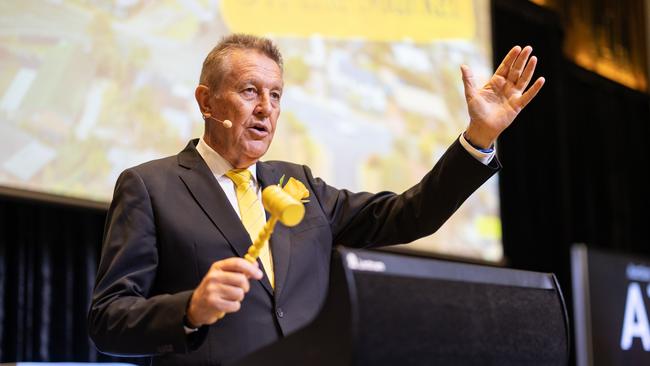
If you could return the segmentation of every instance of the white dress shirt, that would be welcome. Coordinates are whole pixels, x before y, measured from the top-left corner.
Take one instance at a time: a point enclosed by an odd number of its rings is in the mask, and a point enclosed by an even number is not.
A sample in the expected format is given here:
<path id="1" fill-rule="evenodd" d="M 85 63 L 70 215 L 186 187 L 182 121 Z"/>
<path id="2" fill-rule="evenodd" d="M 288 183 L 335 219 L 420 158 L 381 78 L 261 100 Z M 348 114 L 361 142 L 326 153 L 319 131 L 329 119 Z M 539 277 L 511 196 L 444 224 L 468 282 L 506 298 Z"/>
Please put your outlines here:
<path id="1" fill-rule="evenodd" d="M 201 138 L 196 147 L 197 151 L 206 163 L 224 192 L 234 210 L 241 219 L 236 193 L 236 188 L 234 182 L 224 174 L 233 168 L 231 164 L 213 149 Z M 261 191 L 256 174 L 256 163 L 247 168 L 252 174 L 251 185 L 253 186 L 258 197 L 258 203 L 262 210 L 264 210 L 262 205 L 261 196 Z"/>

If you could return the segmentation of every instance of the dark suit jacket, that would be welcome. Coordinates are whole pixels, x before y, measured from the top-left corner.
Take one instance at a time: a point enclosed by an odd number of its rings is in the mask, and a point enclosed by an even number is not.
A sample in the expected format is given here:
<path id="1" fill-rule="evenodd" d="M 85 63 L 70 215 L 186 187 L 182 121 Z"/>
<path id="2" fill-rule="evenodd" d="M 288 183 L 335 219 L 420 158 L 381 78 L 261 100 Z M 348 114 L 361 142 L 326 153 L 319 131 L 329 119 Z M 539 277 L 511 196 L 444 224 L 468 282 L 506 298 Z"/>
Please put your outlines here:
<path id="1" fill-rule="evenodd" d="M 315 317 L 326 295 L 328 285 L 330 257 L 334 243 L 363 248 L 409 242 L 437 230 L 471 193 L 499 169 L 496 158 L 488 167 L 477 161 L 456 141 L 420 183 L 399 195 L 390 192 L 358 193 L 335 189 L 312 175 L 308 167 L 284 162 L 257 162 L 257 178 L 263 187 L 278 183 L 281 176 L 293 177 L 304 183 L 310 192 L 304 219 L 297 227 L 287 228 L 278 223 L 271 240 L 276 278 L 275 293 L 267 280 L 253 281 L 240 310 L 188 336 L 184 332 L 182 319 L 191 294 L 213 262 L 225 258 L 244 255 L 251 241 L 240 220 L 211 172 L 196 150 L 194 140 L 178 155 L 150 162 L 124 171 L 118 179 L 106 223 L 102 253 L 89 318 L 89 332 L 97 347 L 103 352 L 124 355 L 152 355 L 154 365 L 214 365 L 241 357 L 302 327 Z"/>

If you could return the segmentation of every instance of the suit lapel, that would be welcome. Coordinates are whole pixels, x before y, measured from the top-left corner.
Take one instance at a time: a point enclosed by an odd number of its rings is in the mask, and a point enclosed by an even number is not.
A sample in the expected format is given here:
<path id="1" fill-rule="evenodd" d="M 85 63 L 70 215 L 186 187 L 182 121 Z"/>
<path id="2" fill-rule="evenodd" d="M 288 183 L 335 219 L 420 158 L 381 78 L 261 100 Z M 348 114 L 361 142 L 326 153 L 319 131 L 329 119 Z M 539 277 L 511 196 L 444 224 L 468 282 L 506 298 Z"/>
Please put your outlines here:
<path id="1" fill-rule="evenodd" d="M 192 140 L 178 156 L 179 165 L 183 167 L 179 176 L 186 186 L 197 203 L 216 227 L 224 236 L 234 251 L 239 257 L 243 257 L 251 244 L 251 240 L 243 225 L 214 176 L 196 150 L 195 146 L 198 140 Z M 281 224 L 277 224 L 270 242 L 274 266 L 275 282 L 275 292 L 270 284 L 266 275 L 260 282 L 264 289 L 272 296 L 278 296 L 282 292 L 288 271 L 290 254 L 290 237 L 289 230 Z M 257 178 L 262 189 L 267 186 L 278 183 L 282 174 L 271 165 L 267 163 L 257 162 Z M 258 259 L 261 268 L 261 263 Z"/>
<path id="2" fill-rule="evenodd" d="M 283 224 L 278 223 L 275 228 L 270 240 L 273 262 L 275 278 L 275 297 L 278 299 L 284 287 L 288 271 L 290 259 L 290 250 L 291 246 L 289 230 Z M 282 173 L 277 171 L 272 165 L 262 162 L 257 162 L 257 178 L 262 188 L 279 183 Z M 268 211 L 267 218 L 268 220 Z"/>
<path id="3" fill-rule="evenodd" d="M 179 176 L 186 186 L 197 203 L 202 209 L 225 238 L 238 256 L 243 257 L 251 243 L 251 240 L 243 225 L 214 176 L 196 150 L 195 147 L 197 140 L 192 140 L 182 152 L 178 156 L 179 165 L 185 168 L 181 170 Z M 180 211 L 178 214 L 184 214 Z"/>

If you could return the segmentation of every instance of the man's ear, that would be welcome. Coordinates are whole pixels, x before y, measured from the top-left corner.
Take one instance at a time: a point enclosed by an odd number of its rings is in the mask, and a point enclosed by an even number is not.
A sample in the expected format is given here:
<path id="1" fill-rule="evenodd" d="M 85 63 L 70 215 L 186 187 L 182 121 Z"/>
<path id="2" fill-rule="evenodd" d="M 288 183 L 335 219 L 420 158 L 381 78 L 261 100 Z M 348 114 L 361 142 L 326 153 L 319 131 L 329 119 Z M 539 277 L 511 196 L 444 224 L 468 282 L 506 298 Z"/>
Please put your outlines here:
<path id="1" fill-rule="evenodd" d="M 210 116 L 212 112 L 211 108 L 210 99 L 212 94 L 210 90 L 206 85 L 199 84 L 195 90 L 195 98 L 200 109 L 202 116 Z"/>

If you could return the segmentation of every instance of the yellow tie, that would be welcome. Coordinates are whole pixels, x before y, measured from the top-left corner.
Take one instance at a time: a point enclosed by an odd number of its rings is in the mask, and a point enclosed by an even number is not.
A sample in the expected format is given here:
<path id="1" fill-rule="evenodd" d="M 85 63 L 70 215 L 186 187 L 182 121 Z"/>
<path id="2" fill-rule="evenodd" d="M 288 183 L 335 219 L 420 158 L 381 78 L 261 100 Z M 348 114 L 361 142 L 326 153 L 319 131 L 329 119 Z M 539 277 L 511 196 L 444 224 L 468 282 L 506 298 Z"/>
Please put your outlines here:
<path id="1" fill-rule="evenodd" d="M 266 221 L 263 207 L 259 201 L 253 185 L 251 183 L 251 172 L 246 169 L 234 169 L 227 172 L 226 174 L 234 183 L 236 187 L 236 193 L 242 222 L 250 236 L 252 241 L 254 241 L 264 226 Z M 274 288 L 274 276 L 271 252 L 267 241 L 260 252 L 259 257 L 272 287 Z"/>

